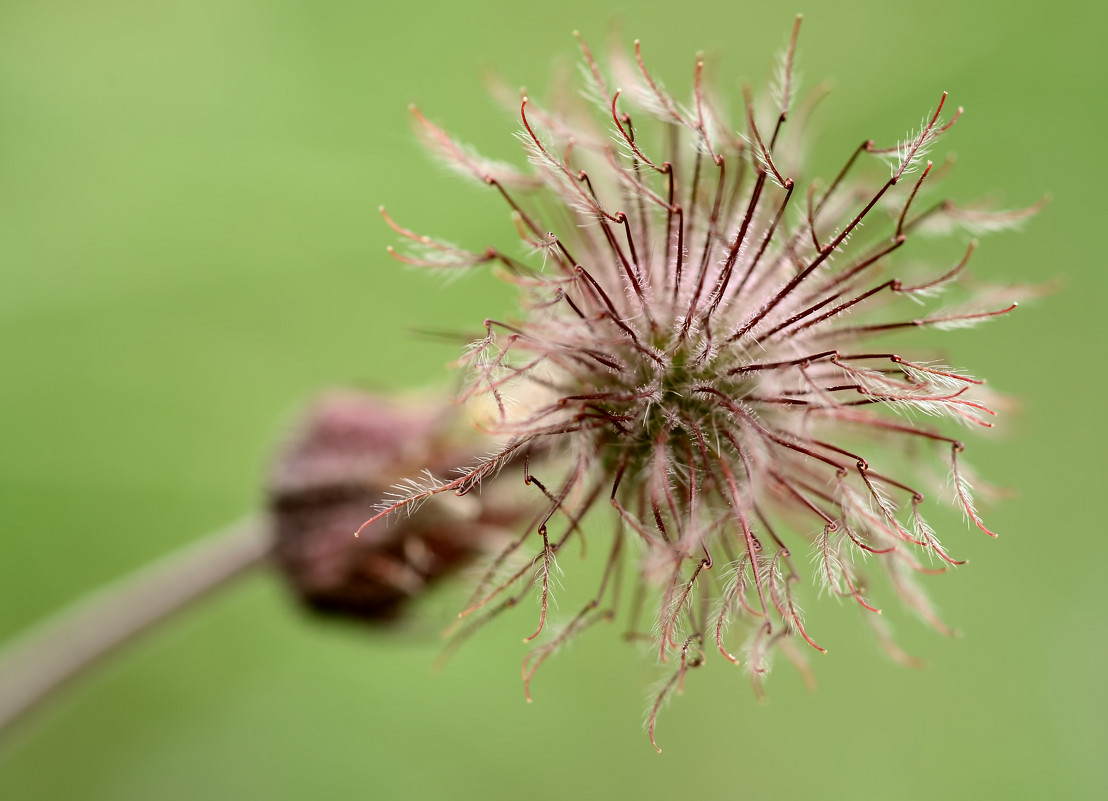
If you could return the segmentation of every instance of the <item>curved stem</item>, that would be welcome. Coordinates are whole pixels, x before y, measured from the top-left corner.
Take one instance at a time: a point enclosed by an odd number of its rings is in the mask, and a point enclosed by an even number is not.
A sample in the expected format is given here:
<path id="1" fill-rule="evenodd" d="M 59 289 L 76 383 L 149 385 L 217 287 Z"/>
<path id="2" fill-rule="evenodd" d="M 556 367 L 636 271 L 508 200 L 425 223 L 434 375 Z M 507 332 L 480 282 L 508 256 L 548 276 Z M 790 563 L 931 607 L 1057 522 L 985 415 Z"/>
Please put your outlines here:
<path id="1" fill-rule="evenodd" d="M 246 519 L 141 568 L 81 599 L 31 629 L 0 651 L 0 738 L 6 734 L 11 726 L 71 679 L 79 676 L 95 662 L 174 613 L 261 562 L 270 553 L 271 541 L 269 522 L 256 517 Z"/>

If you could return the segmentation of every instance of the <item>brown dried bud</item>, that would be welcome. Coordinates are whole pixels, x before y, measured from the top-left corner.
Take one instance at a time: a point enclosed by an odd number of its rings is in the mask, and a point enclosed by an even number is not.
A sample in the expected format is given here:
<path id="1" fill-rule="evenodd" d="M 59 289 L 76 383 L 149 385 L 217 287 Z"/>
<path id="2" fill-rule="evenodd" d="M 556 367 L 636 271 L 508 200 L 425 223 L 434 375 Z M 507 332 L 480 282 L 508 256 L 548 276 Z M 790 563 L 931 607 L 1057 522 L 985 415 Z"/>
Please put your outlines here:
<path id="1" fill-rule="evenodd" d="M 314 404 L 279 455 L 269 483 L 269 506 L 274 519 L 275 558 L 301 600 L 313 610 L 379 622 L 397 619 L 405 602 L 500 542 L 505 528 L 518 523 L 522 510 L 501 493 L 487 492 L 450 503 L 430 502 L 418 517 L 399 516 L 388 525 L 374 526 L 356 537 L 355 533 L 405 477 L 420 473 L 441 474 L 481 453 L 480 442 L 454 409 L 439 403 L 391 401 L 365 393 L 346 391 L 329 393 Z"/>

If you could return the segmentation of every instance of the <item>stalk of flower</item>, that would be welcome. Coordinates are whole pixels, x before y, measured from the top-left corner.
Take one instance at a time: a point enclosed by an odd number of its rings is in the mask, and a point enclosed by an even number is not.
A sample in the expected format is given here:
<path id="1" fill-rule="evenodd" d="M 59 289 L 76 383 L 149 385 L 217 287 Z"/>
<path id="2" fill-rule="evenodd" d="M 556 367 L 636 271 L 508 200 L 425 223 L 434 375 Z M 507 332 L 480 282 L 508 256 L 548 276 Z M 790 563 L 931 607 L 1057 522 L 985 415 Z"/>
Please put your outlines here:
<path id="1" fill-rule="evenodd" d="M 806 628 L 797 595 L 807 551 L 813 553 L 813 574 L 827 593 L 855 601 L 887 641 L 862 562 L 878 565 L 902 600 L 939 630 L 948 631 L 913 579 L 963 563 L 948 554 L 924 515 L 926 498 L 945 495 L 978 528 L 992 536 L 975 507 L 963 443 L 952 427 L 991 428 L 995 402 L 978 378 L 889 341 L 906 331 L 968 327 L 1011 313 L 1018 292 L 977 287 L 966 302 L 919 313 L 909 303 L 925 304 L 965 280 L 974 242 L 956 262 L 921 273 L 890 273 L 910 242 L 941 226 L 980 232 L 1014 226 L 1035 210 L 995 211 L 960 206 L 947 199 L 924 205 L 940 174 L 926 155 L 958 120 L 961 109 L 945 118 L 945 92 L 915 132 L 893 148 L 862 142 L 829 183 L 800 186 L 800 142 L 787 125 L 793 106 L 798 18 L 778 71 L 769 125 L 750 89 L 744 91 L 744 133 L 735 133 L 697 60 L 690 102 L 679 103 L 649 71 L 636 41 L 634 60 L 617 58 L 612 70 L 626 90 L 614 87 L 583 40 L 585 92 L 599 110 L 592 125 L 579 107 L 546 110 L 522 96 L 519 136 L 533 170 L 527 172 L 482 158 L 413 109 L 418 130 L 441 159 L 502 195 L 527 255 L 494 246 L 478 253 L 414 233 L 381 213 L 410 247 L 395 256 L 408 263 L 447 271 L 495 263 L 502 278 L 519 286 L 525 302 L 518 320 L 484 320 L 484 332 L 458 361 L 471 374 L 462 401 L 486 403 L 494 411 L 485 428 L 503 440 L 501 448 L 447 480 L 432 480 L 381 506 L 359 531 L 442 492 L 466 496 L 510 463 L 518 465 L 539 509 L 534 522 L 491 564 L 455 630 L 461 638 L 535 591 L 540 615 L 529 643 L 544 634 L 557 555 L 583 533 L 582 517 L 606 500 L 613 512 L 608 553 L 597 594 L 565 626 L 530 653 L 522 667 L 527 693 L 536 669 L 574 634 L 614 615 L 623 563 L 634 560 L 637 584 L 655 592 L 654 640 L 659 660 L 676 664 L 653 703 L 648 723 L 652 743 L 657 711 L 712 648 L 748 669 L 758 688 L 776 648 L 802 666 L 800 647 L 825 650 Z M 727 634 L 736 621 L 748 632 L 744 656 L 732 654 Z M 890 165 L 885 177 L 857 177 L 875 157 Z M 924 467 L 927 457 L 944 465 L 952 493 Z M 502 569 L 533 541 L 538 548 L 515 572 Z"/>

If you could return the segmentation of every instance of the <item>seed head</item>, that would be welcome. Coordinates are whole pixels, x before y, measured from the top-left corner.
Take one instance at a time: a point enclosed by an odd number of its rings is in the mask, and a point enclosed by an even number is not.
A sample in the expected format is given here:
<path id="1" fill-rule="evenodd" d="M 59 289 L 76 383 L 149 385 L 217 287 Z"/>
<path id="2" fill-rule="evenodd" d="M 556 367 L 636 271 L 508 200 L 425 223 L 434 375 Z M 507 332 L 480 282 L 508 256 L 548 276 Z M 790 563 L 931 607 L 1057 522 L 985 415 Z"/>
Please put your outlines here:
<path id="1" fill-rule="evenodd" d="M 452 167 L 502 195 L 526 253 L 492 247 L 478 253 L 418 235 L 385 218 L 410 246 L 396 258 L 411 264 L 452 271 L 490 262 L 523 293 L 523 311 L 514 321 L 484 320 L 484 332 L 459 359 L 471 375 L 462 400 L 488 406 L 487 430 L 503 440 L 491 455 L 382 508 L 365 526 L 440 492 L 466 495 L 514 461 L 539 508 L 534 524 L 494 560 L 463 616 L 461 635 L 535 591 L 540 619 L 529 643 L 544 634 L 557 554 L 583 535 L 582 517 L 593 507 L 608 503 L 607 556 L 596 597 L 527 656 L 522 668 L 526 686 L 539 665 L 574 634 L 613 613 L 624 562 L 632 563 L 639 592 L 654 619 L 653 640 L 658 658 L 676 665 L 650 708 L 651 741 L 657 710 L 711 648 L 748 669 L 758 688 L 775 646 L 800 665 L 802 648 L 825 651 L 806 628 L 798 600 L 805 571 L 828 593 L 855 602 L 876 626 L 878 611 L 864 562 L 884 573 L 891 589 L 934 627 L 947 630 L 913 579 L 962 563 L 948 554 L 924 516 L 933 496 L 944 497 L 991 537 L 975 507 L 958 428 L 990 428 L 995 414 L 980 380 L 919 350 L 911 337 L 982 323 L 1015 310 L 1014 291 L 974 285 L 961 304 L 935 307 L 932 300 L 965 281 L 974 241 L 954 263 L 928 269 L 899 261 L 925 233 L 1011 227 L 1034 210 L 999 212 L 924 200 L 944 173 L 925 157 L 958 119 L 943 94 L 916 130 L 891 148 L 863 141 L 830 180 L 801 180 L 802 124 L 821 95 L 794 110 L 797 21 L 778 69 L 771 117 L 746 88 L 739 134 L 696 61 L 690 101 L 678 103 L 646 67 L 640 48 L 612 65 L 616 86 L 583 42 L 585 94 L 600 110 L 590 116 L 579 102 L 548 110 L 522 96 L 519 136 L 531 165 L 529 172 L 485 160 L 413 110 L 418 128 L 432 149 Z M 731 624 L 740 624 L 748 639 L 741 657 L 730 650 Z M 888 172 L 868 170 L 875 160 L 889 164 Z"/>

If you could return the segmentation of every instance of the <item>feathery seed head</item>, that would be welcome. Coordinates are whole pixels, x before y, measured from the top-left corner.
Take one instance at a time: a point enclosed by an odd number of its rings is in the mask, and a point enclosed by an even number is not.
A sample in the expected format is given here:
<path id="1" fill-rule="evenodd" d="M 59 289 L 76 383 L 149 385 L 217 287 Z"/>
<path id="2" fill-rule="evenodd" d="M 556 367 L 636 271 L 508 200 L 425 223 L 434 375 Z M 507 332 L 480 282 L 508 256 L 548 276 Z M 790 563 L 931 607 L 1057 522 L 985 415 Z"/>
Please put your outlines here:
<path id="1" fill-rule="evenodd" d="M 882 569 L 901 598 L 935 626 L 946 630 L 913 579 L 960 563 L 946 553 L 923 514 L 932 495 L 947 495 L 927 464 L 944 464 L 955 506 L 987 534 L 970 494 L 970 477 L 953 424 L 988 429 L 994 414 L 980 380 L 930 359 L 896 334 L 973 325 L 1007 314 L 1017 305 L 1008 298 L 996 305 L 980 290 L 961 306 L 919 310 L 964 277 L 975 242 L 955 264 L 914 275 L 897 261 L 924 229 L 938 224 L 976 231 L 1012 226 L 1032 211 L 993 212 L 924 200 L 941 177 L 926 155 L 957 119 L 944 93 L 908 140 L 884 149 L 867 139 L 828 182 L 801 176 L 797 130 L 812 106 L 793 107 L 798 19 L 776 77 L 774 117 L 765 120 L 748 88 L 739 132 L 728 122 L 697 61 L 689 102 L 676 101 L 647 68 L 640 47 L 612 67 L 622 89 L 608 78 L 583 40 L 585 92 L 599 109 L 591 125 L 579 108 L 543 109 L 525 95 L 519 102 L 521 139 L 531 171 L 483 160 L 413 109 L 419 131 L 440 157 L 501 195 L 525 248 L 470 252 L 390 224 L 411 246 L 400 260 L 437 269 L 461 269 L 491 262 L 524 293 L 524 309 L 516 321 L 485 320 L 484 333 L 460 358 L 472 375 L 463 399 L 485 402 L 493 411 L 486 427 L 503 442 L 494 454 L 425 490 L 466 495 L 510 461 L 519 466 L 539 508 L 534 524 L 495 561 L 462 617 L 481 622 L 535 590 L 542 610 L 532 641 L 543 635 L 555 555 L 581 533 L 581 516 L 605 502 L 612 507 L 609 552 L 596 598 L 524 660 L 524 680 L 571 635 L 608 615 L 615 602 L 620 564 L 634 559 L 640 583 L 654 591 L 656 653 L 677 666 L 651 707 L 651 740 L 656 712 L 710 647 L 749 669 L 757 686 L 775 645 L 799 663 L 798 644 L 824 651 L 805 628 L 796 595 L 811 551 L 815 581 L 831 594 L 854 600 L 871 618 L 876 612 L 863 561 Z M 535 542 L 533 558 L 505 579 L 498 571 L 509 555 Z M 742 658 L 725 641 L 732 622 L 742 622 L 749 639 Z M 383 508 L 366 526 L 420 499 L 408 496 Z M 874 156 L 891 164 L 890 173 L 865 169 Z"/>

